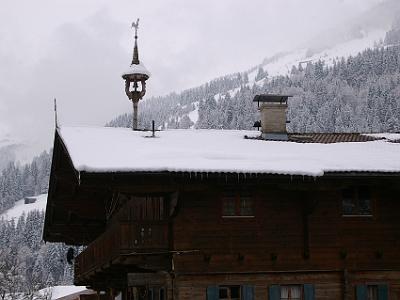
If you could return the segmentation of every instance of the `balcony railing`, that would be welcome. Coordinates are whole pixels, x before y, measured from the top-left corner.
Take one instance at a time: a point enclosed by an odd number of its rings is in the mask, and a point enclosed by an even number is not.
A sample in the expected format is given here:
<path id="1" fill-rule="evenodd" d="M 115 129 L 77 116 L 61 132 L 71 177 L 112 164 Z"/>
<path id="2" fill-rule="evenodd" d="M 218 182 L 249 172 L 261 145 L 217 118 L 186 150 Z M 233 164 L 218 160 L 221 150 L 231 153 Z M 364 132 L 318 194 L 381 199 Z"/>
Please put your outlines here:
<path id="1" fill-rule="evenodd" d="M 92 271 L 113 263 L 114 260 L 122 256 L 133 253 L 148 253 L 150 252 L 155 253 L 168 250 L 168 226 L 166 221 L 141 221 L 139 222 L 125 222 L 114 224 L 104 233 L 94 241 L 81 253 L 77 257 L 75 263 L 75 276 L 78 277 Z"/>

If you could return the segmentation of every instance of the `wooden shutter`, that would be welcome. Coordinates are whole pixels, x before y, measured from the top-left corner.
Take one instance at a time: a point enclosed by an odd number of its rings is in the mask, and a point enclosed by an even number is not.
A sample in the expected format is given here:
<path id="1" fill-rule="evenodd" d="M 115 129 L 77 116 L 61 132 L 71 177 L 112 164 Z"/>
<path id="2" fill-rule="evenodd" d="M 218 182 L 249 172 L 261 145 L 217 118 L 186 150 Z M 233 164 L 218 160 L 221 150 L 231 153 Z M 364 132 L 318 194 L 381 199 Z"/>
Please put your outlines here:
<path id="1" fill-rule="evenodd" d="M 271 285 L 269 288 L 269 300 L 280 300 L 281 296 L 280 286 L 278 285 Z"/>
<path id="2" fill-rule="evenodd" d="M 382 284 L 378 285 L 378 300 L 387 300 L 389 299 L 388 292 L 388 286 L 385 284 Z"/>
<path id="3" fill-rule="evenodd" d="M 254 298 L 254 287 L 249 285 L 243 285 L 242 288 L 242 300 L 253 300 Z"/>
<path id="4" fill-rule="evenodd" d="M 367 293 L 368 295 L 367 286 L 365 285 L 360 284 L 356 286 L 356 299 L 359 300 L 367 300 Z"/>
<path id="5" fill-rule="evenodd" d="M 207 289 L 207 300 L 218 300 L 219 298 L 219 287 L 217 286 L 208 286 Z"/>
<path id="6" fill-rule="evenodd" d="M 304 300 L 314 300 L 315 298 L 315 294 L 314 285 L 312 284 L 305 284 L 303 285 L 304 293 Z"/>

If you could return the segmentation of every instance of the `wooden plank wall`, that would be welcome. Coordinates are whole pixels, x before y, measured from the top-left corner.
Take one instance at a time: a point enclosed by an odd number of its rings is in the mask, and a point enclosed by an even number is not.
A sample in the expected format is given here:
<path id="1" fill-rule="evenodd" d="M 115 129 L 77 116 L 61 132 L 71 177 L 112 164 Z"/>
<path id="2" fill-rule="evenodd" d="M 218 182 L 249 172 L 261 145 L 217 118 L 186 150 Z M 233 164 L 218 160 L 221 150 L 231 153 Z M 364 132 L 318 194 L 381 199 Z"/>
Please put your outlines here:
<path id="1" fill-rule="evenodd" d="M 199 250 L 195 253 L 174 256 L 175 271 L 184 273 L 193 272 L 275 271 L 308 270 L 341 270 L 345 268 L 354 270 L 387 269 L 400 269 L 400 217 L 399 219 L 400 204 L 395 193 L 382 193 L 378 190 L 373 190 L 373 217 L 343 217 L 341 213 L 341 202 L 340 191 L 326 190 L 308 192 L 307 196 L 308 200 L 316 200 L 317 204 L 309 219 L 309 240 L 310 258 L 304 258 L 304 239 L 302 209 L 302 201 L 297 191 L 262 188 L 255 189 L 255 218 L 226 219 L 221 217 L 221 189 L 210 189 L 206 191 L 182 192 L 180 197 L 179 212 L 173 223 L 174 250 Z"/>
<path id="2" fill-rule="evenodd" d="M 244 284 L 254 286 L 254 292 L 255 300 L 268 300 L 268 289 L 270 285 L 275 284 L 285 285 L 296 284 L 303 284 L 305 283 L 314 284 L 315 290 L 315 299 L 322 300 L 334 300 L 343 299 L 343 272 L 324 272 L 306 273 L 258 274 L 241 275 L 237 274 L 225 275 L 201 275 L 197 276 L 185 275 L 177 276 L 174 283 L 175 287 L 174 289 L 175 299 L 184 300 L 206 300 L 206 290 L 208 286 L 217 285 L 242 285 Z M 348 290 L 349 291 L 348 300 L 355 300 L 355 285 L 358 283 L 374 283 L 383 281 L 387 283 L 389 287 L 389 295 L 391 300 L 400 300 L 400 272 L 358 272 L 349 274 L 350 280 Z"/>

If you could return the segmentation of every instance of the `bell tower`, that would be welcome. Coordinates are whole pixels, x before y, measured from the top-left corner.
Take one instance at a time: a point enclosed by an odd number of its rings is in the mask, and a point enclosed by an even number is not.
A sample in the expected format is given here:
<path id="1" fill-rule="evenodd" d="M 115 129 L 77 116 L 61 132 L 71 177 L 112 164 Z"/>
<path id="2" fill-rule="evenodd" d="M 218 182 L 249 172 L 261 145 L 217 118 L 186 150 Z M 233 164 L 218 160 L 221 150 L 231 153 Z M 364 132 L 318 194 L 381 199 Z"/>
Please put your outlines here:
<path id="1" fill-rule="evenodd" d="M 139 100 L 143 98 L 146 92 L 146 80 L 148 80 L 151 74 L 144 65 L 140 62 L 139 58 L 139 54 L 137 42 L 138 37 L 137 34 L 139 26 L 139 18 L 137 21 L 132 23 L 132 27 L 135 30 L 133 55 L 132 60 L 130 67 L 128 71 L 122 74 L 122 77 L 125 81 L 125 92 L 128 98 L 133 104 L 132 130 L 138 130 L 138 104 Z"/>

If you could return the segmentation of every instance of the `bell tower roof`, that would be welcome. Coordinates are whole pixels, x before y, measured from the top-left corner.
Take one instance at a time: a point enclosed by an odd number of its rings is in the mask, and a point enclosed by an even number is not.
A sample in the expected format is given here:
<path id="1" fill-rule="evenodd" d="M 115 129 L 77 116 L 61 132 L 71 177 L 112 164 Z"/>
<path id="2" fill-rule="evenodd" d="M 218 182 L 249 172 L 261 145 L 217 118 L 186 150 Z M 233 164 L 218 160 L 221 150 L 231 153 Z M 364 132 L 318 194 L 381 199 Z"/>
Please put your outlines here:
<path id="1" fill-rule="evenodd" d="M 135 30 L 133 55 L 131 64 L 128 70 L 122 74 L 122 78 L 124 79 L 136 77 L 139 80 L 143 80 L 141 79 L 147 80 L 151 75 L 151 74 L 148 70 L 144 65 L 144 64 L 140 62 L 139 57 L 139 53 L 137 41 L 138 37 L 137 32 L 138 32 L 139 24 L 139 19 L 137 19 L 137 21 L 132 23 L 132 28 L 136 29 Z"/>

